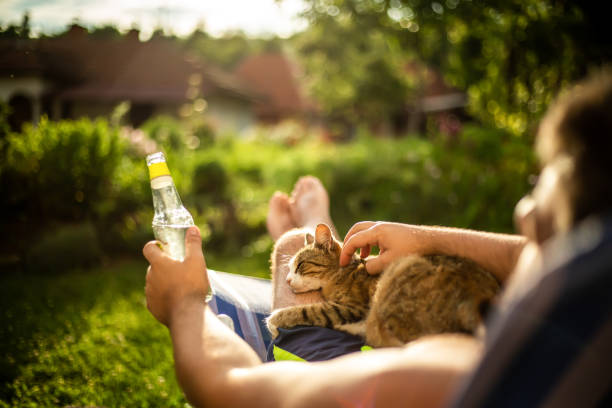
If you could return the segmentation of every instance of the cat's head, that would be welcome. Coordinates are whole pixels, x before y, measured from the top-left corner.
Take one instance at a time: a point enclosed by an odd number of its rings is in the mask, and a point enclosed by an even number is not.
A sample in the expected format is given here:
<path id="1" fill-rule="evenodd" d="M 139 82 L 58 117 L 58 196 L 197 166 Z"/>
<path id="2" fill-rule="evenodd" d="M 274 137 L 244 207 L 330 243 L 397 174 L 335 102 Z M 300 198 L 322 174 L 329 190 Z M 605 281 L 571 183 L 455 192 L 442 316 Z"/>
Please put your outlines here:
<path id="1" fill-rule="evenodd" d="M 338 271 L 341 248 L 341 245 L 334 237 L 329 227 L 324 224 L 319 224 L 315 231 L 315 235 L 308 233 L 305 239 L 305 246 L 293 257 L 289 263 L 289 272 L 287 276 L 287 282 L 294 293 L 300 293 L 318 290 L 322 288 L 328 281 L 333 272 Z"/>

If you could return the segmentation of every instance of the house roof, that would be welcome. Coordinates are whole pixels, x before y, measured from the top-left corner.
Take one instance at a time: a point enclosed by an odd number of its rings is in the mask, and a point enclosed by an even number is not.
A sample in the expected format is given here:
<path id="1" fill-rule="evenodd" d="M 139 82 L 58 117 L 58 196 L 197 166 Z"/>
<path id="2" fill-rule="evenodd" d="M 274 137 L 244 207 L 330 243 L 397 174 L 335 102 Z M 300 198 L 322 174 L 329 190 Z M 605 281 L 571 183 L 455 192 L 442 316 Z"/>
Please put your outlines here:
<path id="1" fill-rule="evenodd" d="M 405 65 L 405 72 L 410 75 L 416 78 L 423 88 L 420 97 L 419 104 L 422 111 L 428 113 L 448 110 L 465 107 L 467 103 L 467 95 L 458 89 L 448 85 L 439 71 L 433 68 L 429 67 L 418 61 L 411 61 Z"/>
<path id="2" fill-rule="evenodd" d="M 256 94 L 238 78 L 228 73 L 224 73 L 185 52 L 174 43 L 160 37 L 143 43 L 138 40 L 138 33 L 133 31 L 123 38 L 92 38 L 83 27 L 73 26 L 67 33 L 59 37 L 36 40 L 29 40 L 28 46 L 17 47 L 14 40 L 12 49 L 4 44 L 0 49 L 0 73 L 19 75 L 34 73 L 56 80 L 57 94 L 61 99 L 75 99 L 118 100 L 127 99 L 144 102 L 179 102 L 198 95 L 205 97 L 221 94 L 225 96 L 251 101 L 256 100 Z"/>
<path id="3" fill-rule="evenodd" d="M 299 74 L 296 66 L 283 54 L 276 52 L 270 52 L 261 54 L 249 56 L 239 63 L 234 73 L 250 85 L 265 98 L 256 105 L 256 111 L 260 116 L 277 118 L 304 112 L 313 108 L 301 91 L 298 80 Z"/>

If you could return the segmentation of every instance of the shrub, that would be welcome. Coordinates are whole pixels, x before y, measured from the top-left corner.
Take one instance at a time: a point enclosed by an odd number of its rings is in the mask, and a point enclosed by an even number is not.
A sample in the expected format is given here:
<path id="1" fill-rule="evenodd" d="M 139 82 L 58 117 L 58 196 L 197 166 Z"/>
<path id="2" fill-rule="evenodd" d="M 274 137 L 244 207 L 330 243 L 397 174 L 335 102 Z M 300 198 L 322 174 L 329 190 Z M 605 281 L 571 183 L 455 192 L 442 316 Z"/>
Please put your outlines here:
<path id="1" fill-rule="evenodd" d="M 213 199 L 213 201 L 219 201 L 225 197 L 229 180 L 226 170 L 220 162 L 216 160 L 201 162 L 195 169 L 192 180 L 192 193 L 196 195 L 206 195 Z"/>
<path id="2" fill-rule="evenodd" d="M 102 253 L 94 226 L 90 222 L 81 224 L 67 225 L 60 226 L 49 231 L 29 250 L 26 256 L 26 270 L 38 273 L 57 273 L 81 267 L 92 267 L 101 261 Z"/>
<path id="3" fill-rule="evenodd" d="M 170 169 L 181 196 L 202 230 L 206 248 L 220 255 L 266 257 L 271 245 L 265 226 L 268 200 L 275 190 L 289 191 L 300 176 L 311 173 L 321 179 L 331 195 L 331 213 L 341 234 L 358 220 L 380 220 L 443 225 L 508 232 L 512 232 L 512 207 L 528 187 L 527 178 L 535 169 L 530 147 L 524 141 L 497 130 L 466 126 L 457 138 L 433 137 L 429 139 L 409 137 L 399 139 L 375 138 L 363 131 L 352 141 L 342 144 L 325 142 L 315 137 L 303 137 L 292 146 L 258 137 L 247 140 L 235 138 L 217 138 L 205 149 L 170 149 L 166 151 Z M 5 193 L 0 199 L 3 210 L 0 222 L 28 226 L 20 232 L 26 234 L 31 226 L 59 221 L 78 222 L 89 220 L 98 232 L 98 242 L 107 254 L 129 253 L 138 254 L 143 243 L 151 237 L 152 200 L 143 153 L 125 149 L 114 128 L 108 127 L 105 122 L 73 121 L 54 123 L 43 120 L 38 128 L 27 127 L 23 135 L 12 134 L 8 139 L 7 158 L 0 166 L 0 181 Z M 77 199 L 75 186 L 93 187 Z M 150 121 L 159 130 L 168 118 Z M 183 132 L 173 119 L 170 132 Z M 176 140 L 185 138 L 177 133 Z"/>
<path id="4" fill-rule="evenodd" d="M 3 193 L 0 197 L 0 225 L 5 233 L 0 240 L 3 253 L 23 259 L 37 234 L 59 224 L 88 222 L 99 234 L 98 246 L 109 252 L 125 252 L 139 246 L 145 235 L 150 232 L 150 213 L 147 220 L 143 221 L 142 209 L 150 209 L 151 198 L 144 157 L 127 154 L 127 142 L 120 137 L 116 128 L 109 126 L 105 120 L 86 120 L 53 122 L 43 118 L 37 127 L 26 125 L 21 134 L 11 133 L 5 142 L 0 163 L 0 183 Z M 43 251 L 44 254 L 52 255 L 50 251 Z M 41 265 L 46 261 L 40 258 Z"/>
<path id="5" fill-rule="evenodd" d="M 4 193 L 0 199 L 1 217 L 12 217 L 17 213 L 22 213 L 38 221 L 47 221 L 57 219 L 69 221 L 83 220 L 93 215 L 97 206 L 109 195 L 111 188 L 111 180 L 122 155 L 123 147 L 116 130 L 109 127 L 105 121 L 100 120 L 93 122 L 86 119 L 75 121 L 52 122 L 44 117 L 37 126 L 25 125 L 22 134 L 11 134 L 7 139 L 6 151 L 0 172 L 0 181 Z"/>
<path id="6" fill-rule="evenodd" d="M 184 130 L 180 122 L 170 116 L 160 115 L 147 120 L 140 128 L 163 149 L 162 150 L 172 151 L 183 150 L 187 141 Z"/>

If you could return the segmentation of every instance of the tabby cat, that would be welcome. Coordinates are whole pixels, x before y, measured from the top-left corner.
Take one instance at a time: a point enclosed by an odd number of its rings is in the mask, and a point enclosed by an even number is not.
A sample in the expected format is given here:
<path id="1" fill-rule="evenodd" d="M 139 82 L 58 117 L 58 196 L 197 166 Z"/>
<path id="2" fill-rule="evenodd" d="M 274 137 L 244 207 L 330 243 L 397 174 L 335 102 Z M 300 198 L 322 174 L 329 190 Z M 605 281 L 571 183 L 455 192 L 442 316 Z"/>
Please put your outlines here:
<path id="1" fill-rule="evenodd" d="M 287 283 L 296 294 L 320 289 L 323 302 L 288 307 L 274 311 L 267 320 L 267 324 L 274 338 L 279 334 L 277 328 L 288 328 L 298 325 L 321 326 L 341 330 L 364 337 L 367 345 L 375 347 L 400 346 L 423 335 L 449 332 L 474 333 L 482 321 L 484 310 L 499 291 L 499 283 L 492 275 L 470 260 L 447 255 L 409 256 L 400 259 L 388 266 L 381 275 L 373 276 L 366 271 L 364 261 L 354 254 L 350 264 L 344 267 L 339 266 L 341 244 L 333 238 L 331 231 L 326 224 L 318 224 L 314 237 L 308 233 L 306 237 L 306 246 L 291 259 Z"/>

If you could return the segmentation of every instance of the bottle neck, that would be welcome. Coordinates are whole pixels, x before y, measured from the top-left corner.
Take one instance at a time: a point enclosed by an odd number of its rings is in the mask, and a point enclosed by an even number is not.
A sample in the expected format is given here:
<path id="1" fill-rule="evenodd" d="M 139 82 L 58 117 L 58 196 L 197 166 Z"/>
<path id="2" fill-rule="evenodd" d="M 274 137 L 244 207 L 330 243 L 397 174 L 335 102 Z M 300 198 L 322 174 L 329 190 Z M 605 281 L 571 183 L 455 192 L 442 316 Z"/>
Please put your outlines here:
<path id="1" fill-rule="evenodd" d="M 179 195 L 174 184 L 171 176 L 167 175 L 162 175 L 151 180 L 151 187 L 153 191 L 153 204 L 156 212 L 164 210 L 173 210 L 181 208 L 183 206 Z"/>

